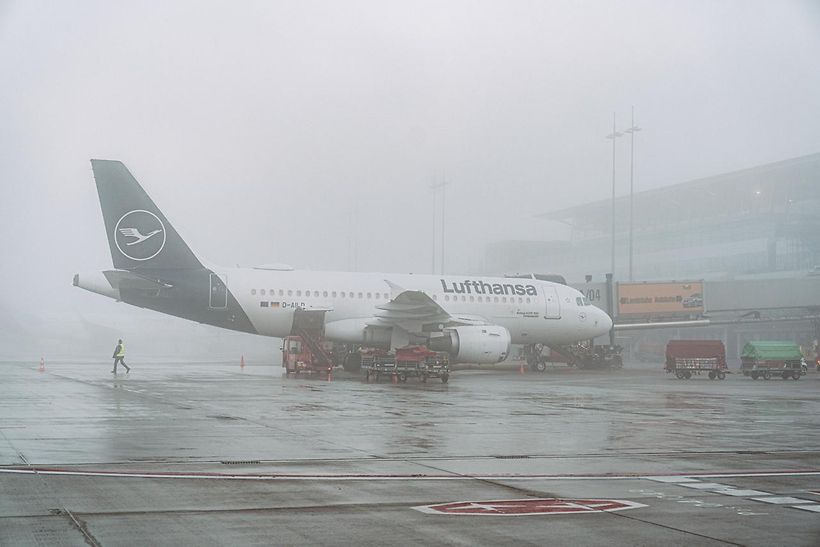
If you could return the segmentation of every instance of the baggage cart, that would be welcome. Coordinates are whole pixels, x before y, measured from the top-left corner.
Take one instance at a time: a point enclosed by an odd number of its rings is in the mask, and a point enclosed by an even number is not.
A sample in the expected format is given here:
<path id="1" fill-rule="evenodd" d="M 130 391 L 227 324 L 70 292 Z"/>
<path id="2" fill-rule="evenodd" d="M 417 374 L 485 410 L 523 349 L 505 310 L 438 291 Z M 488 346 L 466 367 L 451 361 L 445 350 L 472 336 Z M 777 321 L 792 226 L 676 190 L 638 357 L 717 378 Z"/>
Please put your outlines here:
<path id="1" fill-rule="evenodd" d="M 424 383 L 430 378 L 438 378 L 444 383 L 448 382 L 450 373 L 448 353 L 430 351 L 424 346 L 411 346 L 405 348 L 401 348 L 392 353 L 381 350 L 373 350 L 363 353 L 361 370 L 365 381 L 378 381 L 384 377 L 388 377 L 397 382 L 407 382 L 408 378 L 414 377 Z"/>
<path id="2" fill-rule="evenodd" d="M 801 378 L 801 365 L 803 357 L 798 345 L 792 342 L 784 341 L 755 341 L 745 344 L 741 356 L 741 372 L 754 380 L 760 378 L 767 380 L 773 377 L 779 377 L 785 380 L 790 378 L 796 381 Z"/>
<path id="3" fill-rule="evenodd" d="M 689 379 L 694 375 L 707 374 L 710 380 L 724 380 L 728 371 L 725 356 L 725 348 L 721 340 L 670 340 L 667 344 L 666 351 L 665 372 L 673 374 L 679 379 Z"/>

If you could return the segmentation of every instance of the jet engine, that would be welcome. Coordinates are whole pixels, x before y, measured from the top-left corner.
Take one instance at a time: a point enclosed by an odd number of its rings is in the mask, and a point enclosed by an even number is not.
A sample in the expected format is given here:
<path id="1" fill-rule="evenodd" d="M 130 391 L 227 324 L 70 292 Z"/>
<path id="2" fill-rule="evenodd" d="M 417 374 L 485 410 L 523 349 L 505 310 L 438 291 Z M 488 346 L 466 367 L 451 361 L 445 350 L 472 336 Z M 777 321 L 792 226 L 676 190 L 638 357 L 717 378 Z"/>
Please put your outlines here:
<path id="1" fill-rule="evenodd" d="M 488 326 L 465 326 L 445 329 L 442 336 L 432 337 L 429 342 L 429 348 L 434 351 L 441 351 L 450 353 L 452 360 L 456 362 L 487 364 L 497 363 L 505 360 L 509 352 L 511 341 L 510 333 L 506 328 L 494 325 Z"/>

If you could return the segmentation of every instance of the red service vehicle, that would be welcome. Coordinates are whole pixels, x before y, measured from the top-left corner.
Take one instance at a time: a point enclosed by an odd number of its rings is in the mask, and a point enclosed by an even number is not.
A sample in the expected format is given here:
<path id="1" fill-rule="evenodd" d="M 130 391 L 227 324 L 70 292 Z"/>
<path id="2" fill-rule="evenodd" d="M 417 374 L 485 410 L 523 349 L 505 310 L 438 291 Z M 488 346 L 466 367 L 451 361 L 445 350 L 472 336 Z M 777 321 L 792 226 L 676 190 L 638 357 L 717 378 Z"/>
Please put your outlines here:
<path id="1" fill-rule="evenodd" d="M 321 374 L 326 375 L 330 374 L 333 366 L 331 357 L 332 347 L 332 342 L 309 340 L 300 336 L 289 336 L 283 339 L 282 356 L 282 365 L 287 375 L 310 374 Z"/>
<path id="2" fill-rule="evenodd" d="M 666 350 L 665 372 L 674 374 L 679 379 L 690 379 L 693 374 L 700 374 L 706 371 L 711 380 L 719 379 L 725 380 L 727 369 L 724 344 L 719 340 L 671 340 L 667 343 Z"/>

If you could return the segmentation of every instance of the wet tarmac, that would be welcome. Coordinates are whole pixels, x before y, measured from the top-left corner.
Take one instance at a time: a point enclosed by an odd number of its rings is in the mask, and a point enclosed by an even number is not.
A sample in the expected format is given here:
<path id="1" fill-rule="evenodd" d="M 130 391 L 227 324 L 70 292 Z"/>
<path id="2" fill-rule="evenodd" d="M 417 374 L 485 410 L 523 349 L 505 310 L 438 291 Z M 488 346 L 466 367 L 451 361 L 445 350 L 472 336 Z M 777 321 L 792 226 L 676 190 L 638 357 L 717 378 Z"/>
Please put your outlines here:
<path id="1" fill-rule="evenodd" d="M 131 374 L 111 375 L 109 364 L 48 363 L 43 373 L 35 364 L 0 363 L 0 545 L 395 545 L 820 545 L 820 373 L 811 372 L 801 380 L 754 381 L 734 374 L 724 381 L 676 380 L 654 366 L 630 366 L 610 373 L 559 368 L 543 374 L 519 374 L 515 371 L 457 371 L 448 383 L 365 384 L 357 377 L 338 373 L 331 382 L 316 378 L 284 379 L 276 366 L 134 364 Z"/>

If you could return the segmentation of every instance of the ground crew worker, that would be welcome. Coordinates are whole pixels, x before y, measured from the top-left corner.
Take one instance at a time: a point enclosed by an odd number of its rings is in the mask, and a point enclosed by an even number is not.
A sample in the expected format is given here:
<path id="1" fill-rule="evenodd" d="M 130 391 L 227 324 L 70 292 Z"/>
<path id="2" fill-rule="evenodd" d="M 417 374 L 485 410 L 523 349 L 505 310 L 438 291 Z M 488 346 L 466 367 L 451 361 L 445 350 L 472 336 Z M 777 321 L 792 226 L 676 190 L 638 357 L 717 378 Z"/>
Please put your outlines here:
<path id="1" fill-rule="evenodd" d="M 122 364 L 122 366 L 126 368 L 126 373 L 130 373 L 130 367 L 127 366 L 124 360 L 125 354 L 124 342 L 120 338 L 113 354 L 114 362 L 112 373 L 116 374 L 117 370 L 117 366 L 118 362 Z"/>

